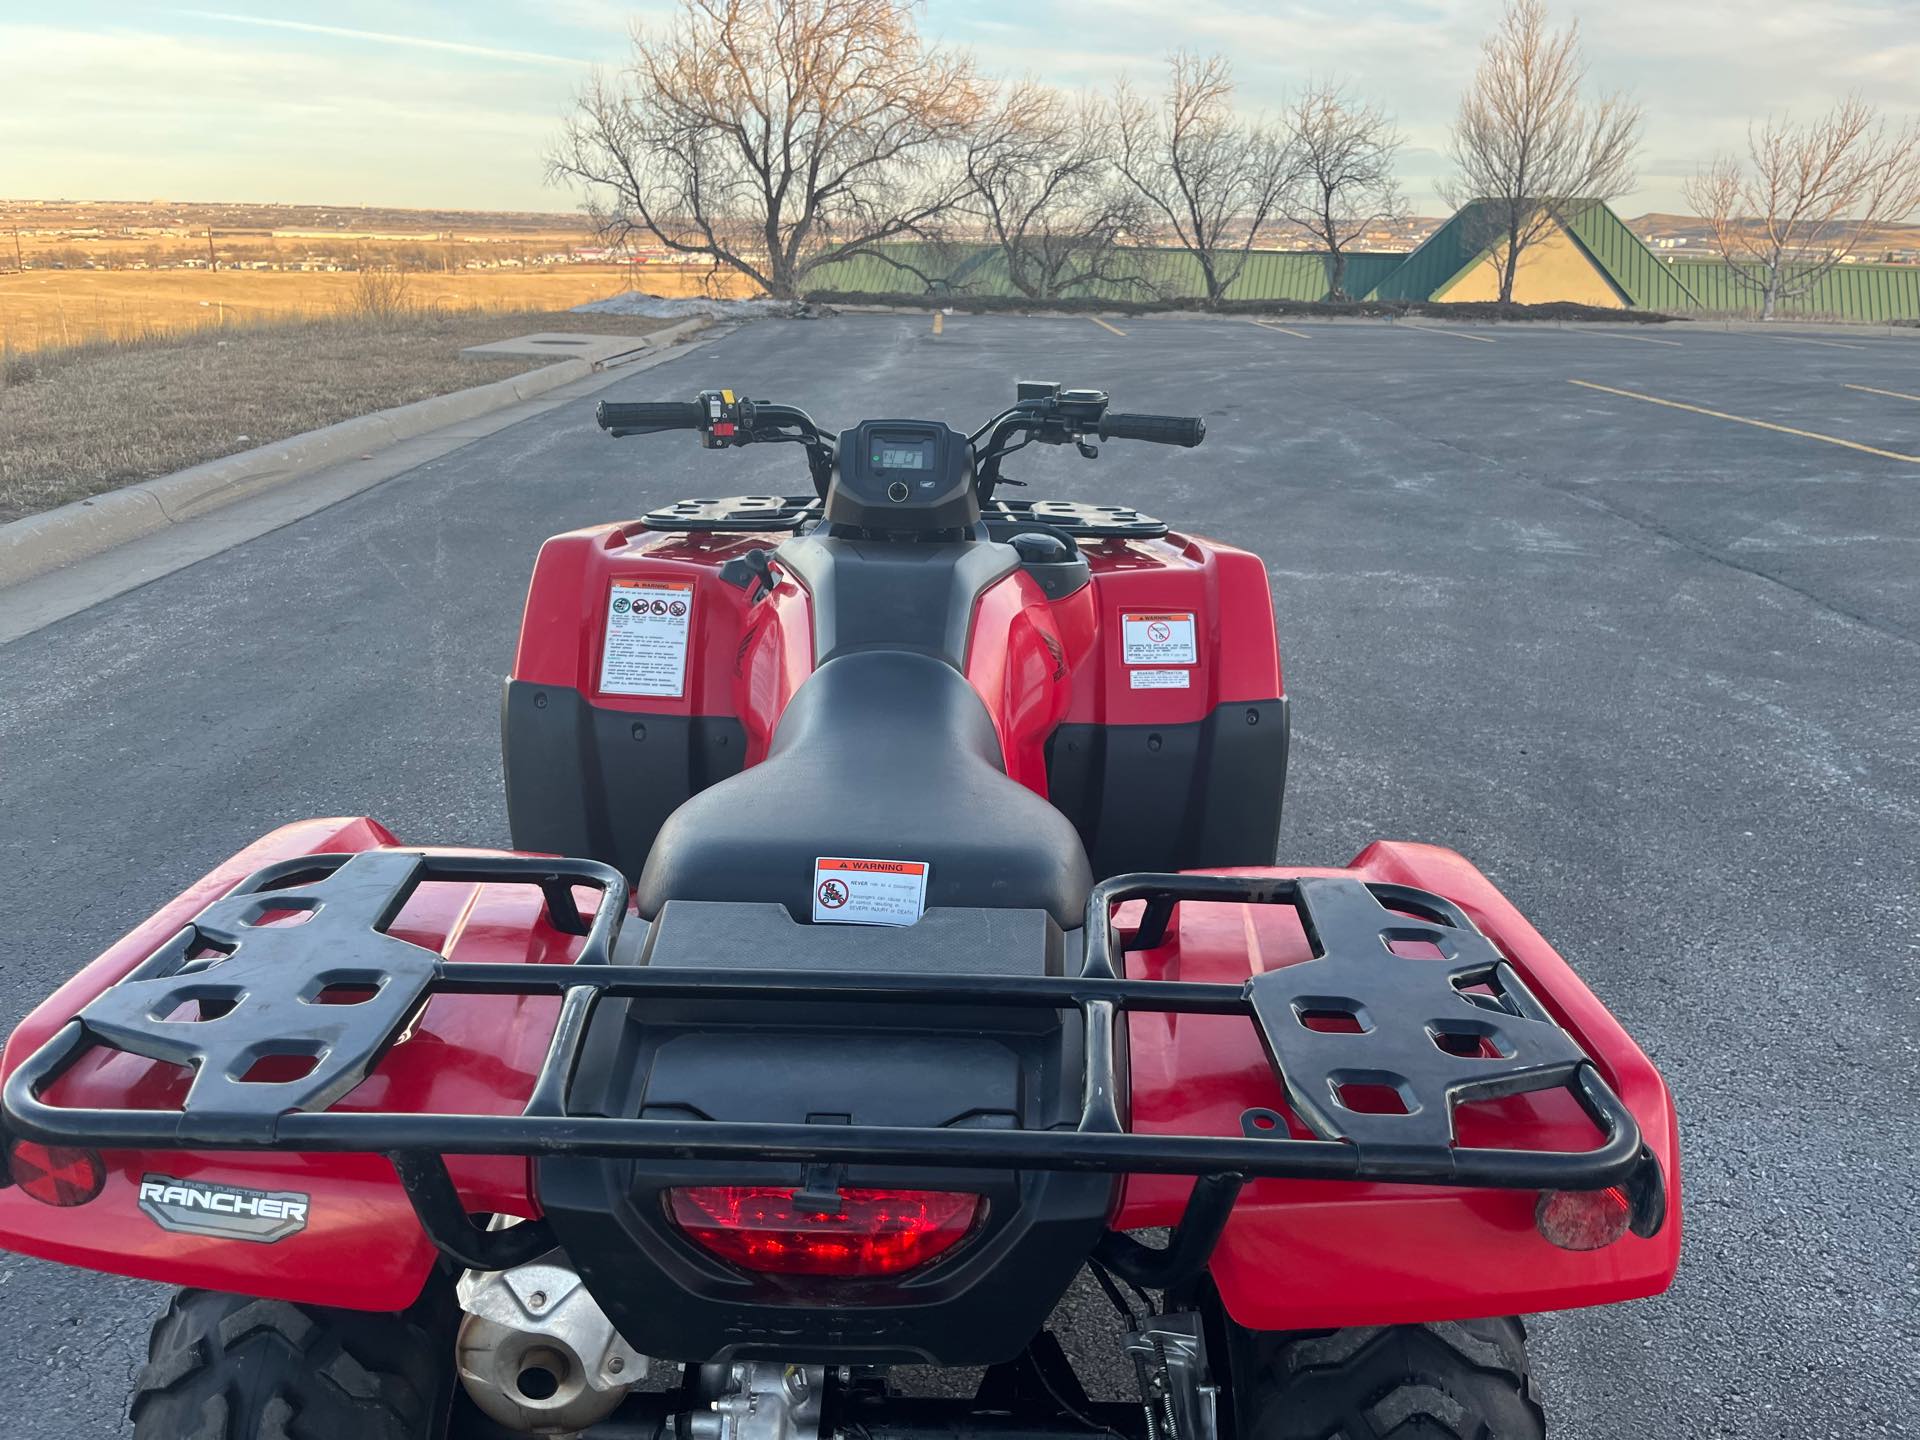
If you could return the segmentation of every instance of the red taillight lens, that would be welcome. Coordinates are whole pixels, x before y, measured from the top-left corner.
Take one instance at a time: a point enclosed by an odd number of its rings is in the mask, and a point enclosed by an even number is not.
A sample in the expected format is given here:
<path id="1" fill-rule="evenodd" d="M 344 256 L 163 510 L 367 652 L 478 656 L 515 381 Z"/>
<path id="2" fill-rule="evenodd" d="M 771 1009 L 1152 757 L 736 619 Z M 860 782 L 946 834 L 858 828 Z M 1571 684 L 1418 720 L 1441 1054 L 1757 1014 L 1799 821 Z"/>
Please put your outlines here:
<path id="1" fill-rule="evenodd" d="M 91 1150 L 45 1145 L 20 1139 L 11 1146 L 6 1157 L 8 1170 L 14 1182 L 30 1197 L 54 1207 L 72 1207 L 87 1204 L 101 1193 L 106 1178 L 103 1157 Z"/>
<path id="2" fill-rule="evenodd" d="M 667 1193 L 668 1213 L 688 1236 L 710 1252 L 745 1269 L 772 1274 L 843 1277 L 896 1275 L 927 1263 L 962 1240 L 986 1210 L 984 1198 L 970 1193 L 911 1190 L 842 1188 L 837 1209 L 823 1212 L 797 1204 L 791 1186 L 701 1186 L 670 1189 Z"/>
<path id="3" fill-rule="evenodd" d="M 1571 1251 L 1587 1251 L 1600 1249 L 1622 1238 L 1628 1231 L 1631 1219 L 1631 1203 L 1623 1191 L 1616 1187 L 1586 1192 L 1550 1191 L 1542 1193 L 1536 1208 L 1536 1227 L 1541 1235 L 1556 1247 Z"/>

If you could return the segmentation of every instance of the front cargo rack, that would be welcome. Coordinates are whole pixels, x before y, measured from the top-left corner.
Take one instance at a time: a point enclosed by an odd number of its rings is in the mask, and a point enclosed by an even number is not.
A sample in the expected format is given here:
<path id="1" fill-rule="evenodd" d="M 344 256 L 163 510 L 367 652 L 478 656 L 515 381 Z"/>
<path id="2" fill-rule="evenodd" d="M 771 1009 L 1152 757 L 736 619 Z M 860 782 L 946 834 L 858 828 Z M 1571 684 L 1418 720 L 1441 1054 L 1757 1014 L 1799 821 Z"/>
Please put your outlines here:
<path id="1" fill-rule="evenodd" d="M 1664 1181 L 1631 1112 L 1492 944 L 1454 904 L 1422 890 L 1347 878 L 1137 874 L 1108 879 L 1090 894 L 1081 972 L 1059 977 L 660 968 L 609 963 L 629 903 L 626 879 L 599 862 L 401 850 L 305 856 L 257 871 L 80 1012 L 18 1066 L 4 1086 L 5 1128 L 43 1143 L 97 1148 L 379 1153 L 390 1158 L 430 1238 L 460 1264 L 499 1270 L 553 1244 L 544 1221 L 483 1232 L 467 1216 L 443 1161 L 446 1154 L 559 1155 L 1192 1175 L 1198 1178 L 1183 1221 L 1163 1251 L 1111 1234 L 1102 1258 L 1140 1283 L 1159 1285 L 1204 1263 L 1243 1182 L 1264 1177 L 1543 1190 L 1623 1190 L 1636 1234 L 1653 1235 L 1664 1221 Z M 565 1098 L 591 1013 L 601 999 L 900 1003 L 1077 1011 L 1086 1041 L 1082 1116 L 1074 1132 L 570 1116 Z M 328 1108 L 362 1081 L 435 994 L 562 997 L 553 1037 L 521 1115 L 337 1112 Z M 1273 1110 L 1246 1111 L 1241 1136 L 1144 1135 L 1127 1130 L 1116 1030 L 1126 1012 L 1234 1015 L 1255 1025 L 1305 1139 Z M 432 881 L 537 886 L 554 928 L 584 938 L 573 964 L 457 962 L 386 933 L 419 885 Z M 1124 979 L 1118 956 L 1162 944 L 1176 905 L 1186 901 L 1284 905 L 1296 910 L 1315 957 L 1230 984 Z M 1602 1135 L 1588 1151 L 1463 1148 L 1454 1142 L 1456 1104 L 1554 1089 L 1568 1090 Z M 191 1068 L 193 1079 L 178 1109 L 110 1109 L 50 1104 L 45 1092 L 96 1047 Z M 1392 1090 L 1405 1113 L 1364 1113 L 1342 1103 L 1352 1084 Z M 301 1077 L 260 1083 L 245 1078 L 263 1058 L 310 1058 Z M 360 1004 L 311 1004 L 332 986 L 373 994 Z M 1113 912 L 1127 901 L 1143 902 L 1136 928 L 1123 933 Z M 575 901 L 582 887 L 599 894 L 590 918 Z M 1438 958 L 1403 958 L 1408 941 Z M 305 911 L 305 924 L 261 923 Z M 198 1021 L 166 1019 L 197 1006 Z"/>
<path id="2" fill-rule="evenodd" d="M 821 516 L 821 502 L 813 495 L 790 497 L 766 495 L 745 495 L 728 497 L 681 500 L 646 513 L 640 522 L 648 530 L 682 532 L 791 532 Z"/>
<path id="3" fill-rule="evenodd" d="M 816 496 L 745 495 L 683 500 L 647 512 L 639 522 L 648 530 L 669 532 L 764 533 L 795 532 L 821 518 L 822 504 Z M 1167 523 L 1128 507 L 1061 500 L 994 500 L 984 508 L 983 517 L 992 529 L 1017 529 L 1027 525 L 1039 525 L 1076 538 L 1152 539 L 1169 534 Z"/>

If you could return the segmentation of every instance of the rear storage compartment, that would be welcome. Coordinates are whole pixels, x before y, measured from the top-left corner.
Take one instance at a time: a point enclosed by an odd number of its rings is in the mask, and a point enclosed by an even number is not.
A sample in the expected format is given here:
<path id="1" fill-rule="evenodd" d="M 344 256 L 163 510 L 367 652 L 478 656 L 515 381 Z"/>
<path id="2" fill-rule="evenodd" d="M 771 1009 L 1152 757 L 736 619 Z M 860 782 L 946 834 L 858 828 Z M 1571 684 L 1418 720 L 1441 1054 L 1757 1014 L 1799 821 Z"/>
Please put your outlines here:
<path id="1" fill-rule="evenodd" d="M 795 1161 L 609 1160 L 556 1156 L 539 1161 L 536 1184 L 547 1219 L 609 1317 L 641 1352 L 685 1362 L 757 1358 L 799 1363 L 987 1364 L 1012 1358 L 1027 1344 L 1098 1239 L 1117 1196 L 1115 1176 Z M 601 1002 L 584 1042 L 567 1104 L 569 1114 L 665 1120 L 1004 1130 L 1072 1130 L 1082 1117 L 1084 1028 L 1052 1009 L 908 1001 L 833 1007 L 804 999 L 804 988 L 777 1002 L 714 998 Z M 976 975 L 1058 976 L 1078 971 L 1078 940 L 1040 911 L 936 909 L 905 929 L 799 925 L 778 904 L 668 901 L 635 958 L 655 966 L 725 972 L 775 968 L 803 988 L 807 972 L 921 974 L 953 981 Z"/>

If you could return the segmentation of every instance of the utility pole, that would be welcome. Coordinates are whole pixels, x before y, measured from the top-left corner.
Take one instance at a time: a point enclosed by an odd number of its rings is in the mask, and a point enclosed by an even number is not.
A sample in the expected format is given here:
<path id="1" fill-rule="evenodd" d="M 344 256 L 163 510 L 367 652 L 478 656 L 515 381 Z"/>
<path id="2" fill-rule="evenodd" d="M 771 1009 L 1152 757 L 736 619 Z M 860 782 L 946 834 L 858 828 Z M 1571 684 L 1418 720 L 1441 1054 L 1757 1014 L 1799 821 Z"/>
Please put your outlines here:
<path id="1" fill-rule="evenodd" d="M 210 224 L 206 231 L 209 265 L 209 271 L 217 270 L 217 263 L 214 246 L 214 232 Z"/>
<path id="2" fill-rule="evenodd" d="M 15 243 L 16 257 L 16 269 L 24 273 L 24 263 L 22 255 L 19 228 L 17 222 L 13 227 L 13 235 Z"/>

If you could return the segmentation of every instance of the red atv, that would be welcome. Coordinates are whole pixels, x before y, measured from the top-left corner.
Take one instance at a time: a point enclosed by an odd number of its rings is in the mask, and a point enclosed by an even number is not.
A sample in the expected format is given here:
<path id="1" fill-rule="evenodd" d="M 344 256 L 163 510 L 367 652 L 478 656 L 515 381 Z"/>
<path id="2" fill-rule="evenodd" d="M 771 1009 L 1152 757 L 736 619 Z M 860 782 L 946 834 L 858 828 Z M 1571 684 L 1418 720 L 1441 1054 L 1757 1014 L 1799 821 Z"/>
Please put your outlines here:
<path id="1" fill-rule="evenodd" d="M 131 1408 L 140 1440 L 568 1435 L 634 1440 L 1198 1440 L 1543 1434 L 1517 1313 L 1646 1297 L 1670 1283 L 1679 1250 L 1675 1116 L 1659 1074 L 1557 954 L 1473 866 L 1448 850 L 1377 841 L 1343 869 L 1273 869 L 1289 729 L 1262 562 L 1121 507 L 998 499 L 1003 461 L 1026 444 L 1201 443 L 1199 419 L 1112 414 L 1102 393 L 1023 383 L 1016 404 L 970 436 L 930 421 L 869 421 L 829 438 L 801 410 L 708 391 L 694 403 L 601 405 L 614 436 L 689 428 L 710 448 L 785 442 L 804 448 L 814 493 L 694 501 L 548 541 L 536 566 L 503 718 L 513 852 L 405 847 L 372 819 L 306 821 L 267 835 L 160 910 L 29 1016 L 5 1049 L 0 1244 L 55 1261 L 185 1286 L 156 1327 Z M 1140 1401 L 1091 1399 L 1045 1324 L 1083 1269 L 1122 1317 Z M 888 1376 L 900 1364 L 970 1367 L 966 1398 L 905 1394 Z"/>

